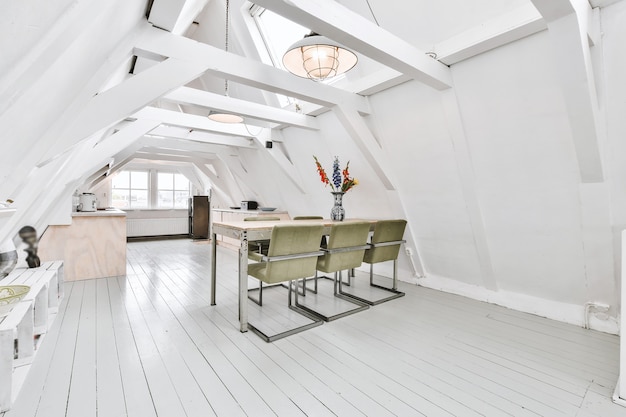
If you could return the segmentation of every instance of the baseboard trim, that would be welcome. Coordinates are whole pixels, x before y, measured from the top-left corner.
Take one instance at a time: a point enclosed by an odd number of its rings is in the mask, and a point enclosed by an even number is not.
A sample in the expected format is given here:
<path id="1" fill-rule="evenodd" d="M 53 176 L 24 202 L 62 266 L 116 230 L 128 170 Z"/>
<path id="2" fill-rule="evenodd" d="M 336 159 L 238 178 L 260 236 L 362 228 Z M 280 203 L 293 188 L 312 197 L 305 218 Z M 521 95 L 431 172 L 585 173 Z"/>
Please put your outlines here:
<path id="1" fill-rule="evenodd" d="M 160 240 L 183 239 L 192 239 L 188 234 L 179 234 L 175 235 L 166 235 L 144 236 L 127 236 L 127 242 L 132 242 L 149 241 Z"/>
<path id="2" fill-rule="evenodd" d="M 418 285 L 424 287 L 458 295 L 473 299 L 498 305 L 515 310 L 566 323 L 584 327 L 584 319 L 585 309 L 584 305 L 569 304 L 518 293 L 506 291 L 494 291 L 481 287 L 464 283 L 448 278 L 431 275 L 418 279 Z M 600 320 L 591 315 L 589 319 L 590 329 L 612 334 L 619 335 L 619 323 L 617 318 L 611 316 L 608 320 Z"/>

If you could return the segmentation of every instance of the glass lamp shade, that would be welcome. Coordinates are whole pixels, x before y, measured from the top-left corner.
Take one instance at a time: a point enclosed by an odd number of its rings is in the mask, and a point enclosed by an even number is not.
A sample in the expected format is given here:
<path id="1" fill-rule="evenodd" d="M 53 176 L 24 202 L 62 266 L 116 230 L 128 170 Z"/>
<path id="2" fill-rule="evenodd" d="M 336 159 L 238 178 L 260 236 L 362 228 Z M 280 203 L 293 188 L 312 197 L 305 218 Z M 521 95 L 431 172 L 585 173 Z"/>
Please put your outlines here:
<path id="1" fill-rule="evenodd" d="M 239 123 L 243 122 L 243 117 L 235 114 L 215 111 L 211 111 L 208 116 L 208 118 L 214 121 L 224 123 Z"/>
<path id="2" fill-rule="evenodd" d="M 301 40 L 293 44 L 283 56 L 283 65 L 287 70 L 295 75 L 305 78 L 309 78 L 316 81 L 320 81 L 345 73 L 356 65 L 358 58 L 355 54 L 336 42 L 326 37 L 313 33 L 306 36 Z"/>

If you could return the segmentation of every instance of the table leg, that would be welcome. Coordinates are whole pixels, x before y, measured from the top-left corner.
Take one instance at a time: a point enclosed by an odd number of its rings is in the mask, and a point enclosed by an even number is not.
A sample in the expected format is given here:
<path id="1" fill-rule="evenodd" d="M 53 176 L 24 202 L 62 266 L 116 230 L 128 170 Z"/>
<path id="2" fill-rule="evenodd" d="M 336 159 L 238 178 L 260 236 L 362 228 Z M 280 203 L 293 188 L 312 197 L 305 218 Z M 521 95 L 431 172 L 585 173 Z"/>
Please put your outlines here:
<path id="1" fill-rule="evenodd" d="M 248 293 L 248 241 L 247 232 L 243 230 L 241 237 L 241 245 L 239 251 L 239 310 L 240 332 L 248 332 Z"/>
<path id="2" fill-rule="evenodd" d="M 210 305 L 216 305 L 216 264 L 217 244 L 217 240 L 216 235 L 217 234 L 213 233 L 211 243 L 211 296 Z"/>

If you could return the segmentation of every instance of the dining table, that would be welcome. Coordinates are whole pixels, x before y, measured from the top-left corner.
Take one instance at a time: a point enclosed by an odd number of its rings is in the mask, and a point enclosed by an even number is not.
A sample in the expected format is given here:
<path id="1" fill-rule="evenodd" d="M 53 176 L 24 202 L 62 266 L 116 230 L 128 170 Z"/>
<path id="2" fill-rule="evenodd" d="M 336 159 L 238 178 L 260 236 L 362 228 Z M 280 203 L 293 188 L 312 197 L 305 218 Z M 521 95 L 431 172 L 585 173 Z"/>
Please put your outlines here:
<path id="1" fill-rule="evenodd" d="M 377 220 L 363 219 L 346 219 L 341 222 L 328 219 L 317 219 L 313 220 L 292 220 L 270 221 L 225 221 L 212 223 L 211 256 L 211 269 L 210 273 L 211 285 L 211 297 L 210 302 L 212 306 L 216 305 L 217 259 L 217 235 L 233 238 L 239 241 L 238 256 L 238 307 L 240 332 L 248 332 L 248 242 L 253 241 L 270 239 L 273 227 L 277 224 L 322 224 L 324 228 L 323 234 L 328 235 L 333 224 L 338 223 L 369 221 L 371 225 L 370 230 L 374 230 Z"/>

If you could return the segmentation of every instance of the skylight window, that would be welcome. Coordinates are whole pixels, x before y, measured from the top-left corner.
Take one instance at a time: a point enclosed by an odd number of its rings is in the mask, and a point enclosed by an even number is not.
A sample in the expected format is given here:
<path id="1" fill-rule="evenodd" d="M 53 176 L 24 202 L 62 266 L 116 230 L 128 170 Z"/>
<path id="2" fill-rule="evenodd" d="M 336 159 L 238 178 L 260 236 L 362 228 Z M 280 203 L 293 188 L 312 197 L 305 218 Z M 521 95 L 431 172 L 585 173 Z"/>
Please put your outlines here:
<path id="1" fill-rule="evenodd" d="M 267 64 L 286 71 L 282 62 L 282 57 L 291 45 L 300 40 L 307 34 L 311 32 L 311 30 L 287 19 L 271 11 L 256 5 L 251 5 L 250 12 L 263 44 L 257 43 L 257 47 L 262 61 Z M 281 106 L 285 107 L 291 104 L 295 103 L 295 99 L 283 95 L 277 94 Z M 332 84 L 345 76 L 341 75 L 336 77 L 330 78 L 322 82 L 326 84 Z"/>
<path id="2" fill-rule="evenodd" d="M 261 8 L 253 8 L 251 11 L 263 39 L 273 65 L 278 68 L 284 69 L 282 62 L 282 56 L 292 44 L 304 37 L 310 30 L 279 15 L 269 10 Z"/>

